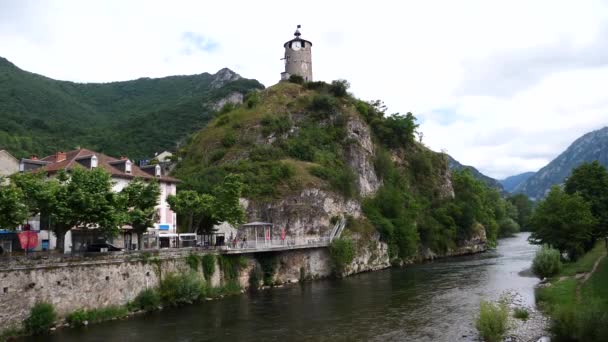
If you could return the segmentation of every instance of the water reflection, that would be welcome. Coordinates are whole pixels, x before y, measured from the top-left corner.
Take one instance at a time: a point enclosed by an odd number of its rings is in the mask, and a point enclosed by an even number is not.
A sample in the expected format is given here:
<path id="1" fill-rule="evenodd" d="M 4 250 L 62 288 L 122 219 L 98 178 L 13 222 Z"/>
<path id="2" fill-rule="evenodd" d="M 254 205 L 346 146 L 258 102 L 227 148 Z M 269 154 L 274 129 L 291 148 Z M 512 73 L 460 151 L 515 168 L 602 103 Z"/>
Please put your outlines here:
<path id="1" fill-rule="evenodd" d="M 394 269 L 358 275 L 341 280 L 327 280 L 292 286 L 174 309 L 144 315 L 127 320 L 110 322 L 79 329 L 66 329 L 49 336 L 29 338 L 33 341 L 218 341 L 229 340 L 244 341 L 474 341 L 473 320 L 481 298 L 496 298 L 505 290 L 515 290 L 521 293 L 528 305 L 534 305 L 534 287 L 538 279 L 520 276 L 519 272 L 529 267 L 536 248 L 526 243 L 527 234 L 523 233 L 516 237 L 502 240 L 497 250 L 479 255 L 448 259 L 401 269 Z"/>

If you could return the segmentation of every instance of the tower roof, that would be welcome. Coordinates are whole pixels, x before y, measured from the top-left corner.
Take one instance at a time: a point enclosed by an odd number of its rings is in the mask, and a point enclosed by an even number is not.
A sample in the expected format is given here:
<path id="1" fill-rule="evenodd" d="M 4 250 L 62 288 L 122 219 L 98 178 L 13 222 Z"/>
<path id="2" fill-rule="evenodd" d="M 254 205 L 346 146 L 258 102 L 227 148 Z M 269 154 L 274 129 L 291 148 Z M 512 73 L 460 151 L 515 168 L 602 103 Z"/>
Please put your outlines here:
<path id="1" fill-rule="evenodd" d="M 297 25 L 297 28 L 295 32 L 294 33 L 295 38 L 292 39 L 288 41 L 284 44 L 284 47 L 287 47 L 291 42 L 296 41 L 301 41 L 305 42 L 311 46 L 312 46 L 312 43 L 310 41 L 300 38 L 301 34 L 300 30 L 299 30 L 301 27 L 301 25 Z"/>

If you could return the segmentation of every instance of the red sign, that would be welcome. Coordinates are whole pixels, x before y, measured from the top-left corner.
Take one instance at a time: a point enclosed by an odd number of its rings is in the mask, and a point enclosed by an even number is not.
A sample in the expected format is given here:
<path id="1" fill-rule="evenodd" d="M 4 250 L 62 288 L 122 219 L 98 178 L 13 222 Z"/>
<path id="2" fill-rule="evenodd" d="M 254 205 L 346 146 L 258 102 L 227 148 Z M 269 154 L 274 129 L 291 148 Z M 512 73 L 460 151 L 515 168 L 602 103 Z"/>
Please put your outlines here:
<path id="1" fill-rule="evenodd" d="M 38 236 L 37 232 L 33 231 L 25 231 L 20 233 L 19 232 L 18 236 L 22 249 L 32 249 L 38 246 Z"/>
<path id="2" fill-rule="evenodd" d="M 286 233 L 285 229 L 282 229 L 281 234 L 281 239 L 284 240 L 285 240 L 286 234 Z"/>

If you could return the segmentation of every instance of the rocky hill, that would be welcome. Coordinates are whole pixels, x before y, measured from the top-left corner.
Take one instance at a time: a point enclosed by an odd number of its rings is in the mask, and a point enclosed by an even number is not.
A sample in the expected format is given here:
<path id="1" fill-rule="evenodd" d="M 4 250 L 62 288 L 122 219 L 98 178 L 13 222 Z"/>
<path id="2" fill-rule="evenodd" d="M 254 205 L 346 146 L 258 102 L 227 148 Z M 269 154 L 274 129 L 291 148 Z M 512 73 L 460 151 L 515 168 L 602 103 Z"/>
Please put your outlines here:
<path id="1" fill-rule="evenodd" d="M 486 239 L 495 240 L 502 218 L 493 214 L 505 215 L 504 204 L 498 193 L 475 179 L 469 172 L 449 172 L 447 155 L 434 152 L 417 143 L 415 137 L 416 126 L 414 115 L 387 115 L 380 104 L 361 101 L 346 92 L 346 83 L 336 82 L 329 84 L 319 82 L 300 84 L 284 82 L 249 95 L 240 107 L 223 111 L 203 129 L 191 137 L 179 153 L 181 160 L 173 174 L 183 180 L 182 188 L 210 192 L 227 174 L 239 174 L 245 185 L 243 194 L 248 220 L 267 221 L 286 229 L 288 236 L 316 238 L 325 236 L 340 217 L 346 217 L 348 222 L 344 235 L 355 240 L 359 264 L 352 266 L 351 271 L 387 266 L 388 261 L 405 262 L 420 258 L 468 253 L 485 249 Z M 498 206 L 491 210 L 485 205 Z"/>
<path id="2" fill-rule="evenodd" d="M 523 173 L 508 177 L 504 179 L 499 181 L 502 185 L 505 191 L 510 192 L 511 192 L 521 184 L 531 177 L 536 173 L 534 172 L 526 172 L 524 173 Z"/>
<path id="3" fill-rule="evenodd" d="M 552 161 L 514 189 L 514 193 L 523 193 L 536 200 L 543 198 L 548 192 L 553 185 L 562 184 L 574 168 L 585 162 L 598 161 L 604 166 L 608 166 L 608 126 L 604 128 L 588 133 L 577 139 L 562 153 Z"/>
<path id="4" fill-rule="evenodd" d="M 450 156 L 448 156 L 448 163 L 450 170 L 469 170 L 475 178 L 479 179 L 483 182 L 488 186 L 502 192 L 504 191 L 503 186 L 499 181 L 495 179 L 485 175 L 472 166 L 464 165 L 459 162 Z"/>
<path id="5" fill-rule="evenodd" d="M 0 56 L 0 149 L 5 149 L 19 157 L 35 154 L 49 154 L 59 150 L 83 146 L 113 155 L 125 154 L 133 158 L 143 158 L 165 149 L 174 149 L 179 140 L 204 126 L 217 106 L 229 100 L 238 101 L 250 90 L 264 88 L 259 82 L 243 78 L 229 69 L 223 69 L 214 74 L 205 73 L 196 75 L 167 77 L 155 79 L 145 78 L 130 81 L 106 83 L 78 83 L 55 80 L 22 70 Z"/>

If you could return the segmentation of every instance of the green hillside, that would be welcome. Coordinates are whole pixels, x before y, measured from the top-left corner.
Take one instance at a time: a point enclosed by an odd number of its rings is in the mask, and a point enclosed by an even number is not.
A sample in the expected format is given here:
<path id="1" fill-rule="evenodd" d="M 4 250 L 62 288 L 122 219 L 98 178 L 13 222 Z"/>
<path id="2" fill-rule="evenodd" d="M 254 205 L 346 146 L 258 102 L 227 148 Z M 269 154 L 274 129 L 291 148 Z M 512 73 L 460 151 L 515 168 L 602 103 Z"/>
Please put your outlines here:
<path id="1" fill-rule="evenodd" d="M 285 82 L 251 94 L 241 106 L 222 112 L 203 129 L 191 137 L 179 153 L 181 160 L 173 174 L 184 181 L 180 187 L 209 193 L 228 174 L 239 174 L 245 185 L 243 196 L 257 207 L 272 208 L 286 202 L 297 203 L 274 218 L 283 222 L 312 221 L 328 212 L 311 210 L 326 196 L 312 190 L 316 195 L 301 196 L 303 191 L 318 189 L 344 200 L 359 203 L 365 217 L 349 221 L 348 231 L 377 231 L 388 244 L 392 256 L 403 260 L 416 256 L 422 246 L 442 253 L 457 247 L 461 242 L 479 234 L 484 229 L 489 241 L 494 241 L 499 234 L 507 235 L 512 232 L 501 228 L 515 225 L 510 215 L 509 204 L 500 198 L 499 193 L 474 178 L 470 171 L 456 171 L 450 176 L 447 156 L 430 150 L 417 142 L 415 136 L 417 127 L 414 115 L 387 115 L 381 102 L 366 103 L 346 93 L 346 83 L 309 82 L 302 85 Z M 362 195 L 361 179 L 378 179 L 376 191 Z M 368 133 L 371 137 L 371 150 L 363 148 Z M 369 156 L 372 171 L 361 161 Z"/>
<path id="2" fill-rule="evenodd" d="M 207 73 L 185 76 L 174 76 L 155 79 L 145 78 L 122 82 L 84 84 L 64 81 L 58 81 L 22 70 L 0 56 L 0 148 L 7 149 L 19 157 L 35 154 L 43 155 L 80 146 L 98 150 L 113 155 L 125 154 L 133 158 L 149 157 L 153 152 L 168 149 L 174 149 L 177 142 L 189 134 L 204 126 L 211 117 L 213 104 L 234 92 L 245 94 L 251 90 L 264 88 L 258 81 L 241 78 L 228 69 L 223 69 L 214 75 Z"/>

